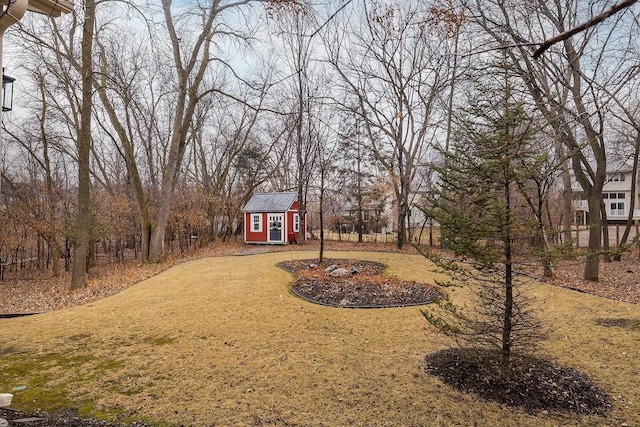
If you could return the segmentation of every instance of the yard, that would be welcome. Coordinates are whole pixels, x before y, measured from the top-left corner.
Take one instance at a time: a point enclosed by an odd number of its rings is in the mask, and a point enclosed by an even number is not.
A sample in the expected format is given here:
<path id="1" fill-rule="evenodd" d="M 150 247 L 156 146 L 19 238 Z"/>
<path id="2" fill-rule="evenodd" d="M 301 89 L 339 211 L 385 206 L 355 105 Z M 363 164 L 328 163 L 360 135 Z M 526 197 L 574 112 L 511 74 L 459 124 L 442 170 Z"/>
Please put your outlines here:
<path id="1" fill-rule="evenodd" d="M 640 370 L 640 307 L 545 284 L 535 284 L 529 292 L 543 304 L 542 314 L 555 328 L 541 352 L 586 374 L 608 392 L 613 408 L 606 418 L 555 413 L 530 414 L 457 392 L 424 371 L 425 355 L 447 347 L 449 341 L 433 332 L 416 307 L 380 309 L 350 309 L 319 306 L 300 299 L 289 291 L 295 277 L 275 265 L 282 261 L 311 257 L 309 251 L 287 251 L 264 254 L 204 258 L 180 264 L 112 296 L 86 304 L 35 316 L 0 320 L 0 393 L 25 384 L 25 390 L 15 392 L 13 406 L 29 412 L 41 409 L 52 411 L 76 407 L 83 416 L 104 417 L 122 421 L 145 420 L 162 425 L 267 425 L 334 426 L 340 425 L 397 426 L 501 425 L 505 426 L 640 425 L 640 388 L 637 381 Z M 389 265 L 386 274 L 406 280 L 427 281 L 434 275 L 425 259 L 417 255 L 382 252 L 329 252 L 328 257 L 364 259 Z M 452 291 L 454 299 L 464 300 L 464 289 Z"/>

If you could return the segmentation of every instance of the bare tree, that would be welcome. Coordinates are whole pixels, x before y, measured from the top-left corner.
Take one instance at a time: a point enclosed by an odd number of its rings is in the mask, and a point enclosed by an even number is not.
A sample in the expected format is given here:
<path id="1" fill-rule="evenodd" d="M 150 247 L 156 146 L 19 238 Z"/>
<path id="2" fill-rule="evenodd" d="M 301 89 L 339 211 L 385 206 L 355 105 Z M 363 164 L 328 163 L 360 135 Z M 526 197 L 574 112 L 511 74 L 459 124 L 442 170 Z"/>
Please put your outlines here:
<path id="1" fill-rule="evenodd" d="M 138 210 L 141 232 L 141 257 L 143 262 L 149 261 L 151 235 L 152 231 L 151 198 L 157 194 L 157 165 L 153 142 L 159 143 L 161 139 L 157 124 L 160 119 L 158 112 L 160 108 L 158 98 L 163 96 L 156 94 L 159 77 L 153 63 L 154 57 L 145 57 L 143 47 L 148 40 L 139 41 L 138 47 L 127 44 L 125 40 L 137 41 L 132 34 L 131 39 L 105 38 L 98 41 L 101 74 L 93 83 L 100 100 L 105 119 L 99 123 L 109 134 L 120 156 L 124 160 L 128 177 Z M 129 61 L 123 61 L 120 55 L 128 55 Z M 137 154 L 140 146 L 144 156 Z M 144 174 L 144 170 L 148 171 L 146 180 Z"/>
<path id="2" fill-rule="evenodd" d="M 93 106 L 93 47 L 96 17 L 96 0 L 84 0 L 84 16 L 82 28 L 81 57 L 81 63 L 79 69 L 81 73 L 81 90 L 82 96 L 80 108 L 80 124 L 77 141 L 78 155 L 78 209 L 76 241 L 71 283 L 71 289 L 86 286 L 87 276 L 87 260 L 89 253 L 91 214 L 90 154 L 92 141 L 91 133 Z"/>
<path id="3" fill-rule="evenodd" d="M 197 120 L 201 125 L 192 132 L 194 140 L 193 153 L 194 179 L 207 197 L 207 213 L 210 225 L 210 238 L 214 239 L 218 235 L 225 239 L 236 233 L 242 221 L 241 210 L 256 189 L 268 180 L 280 163 L 274 160 L 278 155 L 282 137 L 277 135 L 273 139 L 262 137 L 269 134 L 263 128 L 268 120 L 260 110 L 267 94 L 267 85 L 262 85 L 258 93 L 248 88 L 245 97 L 252 99 L 250 108 L 248 99 L 244 102 L 238 102 L 225 99 L 205 103 L 198 109 Z M 226 113 L 219 114 L 220 110 Z"/>
<path id="4" fill-rule="evenodd" d="M 319 87 L 317 67 L 313 67 L 314 53 L 313 35 L 310 31 L 319 25 L 315 12 L 311 9 L 301 13 L 285 15 L 275 21 L 278 38 L 282 41 L 284 52 L 281 56 L 287 73 L 282 86 L 286 88 L 286 107 L 290 112 L 287 119 L 290 130 L 287 137 L 293 156 L 292 183 L 298 194 L 300 224 L 306 224 L 307 206 L 307 195 L 311 177 L 317 160 L 317 150 L 314 118 L 318 113 L 318 105 L 317 94 Z M 304 229 L 300 234 L 300 240 L 306 239 L 306 233 Z"/>
<path id="5" fill-rule="evenodd" d="M 367 188 L 373 179 L 376 163 L 371 159 L 370 152 L 365 145 L 366 137 L 356 106 L 356 111 L 346 111 L 343 116 L 337 153 L 341 161 L 336 165 L 339 175 L 342 179 L 342 197 L 348 203 L 350 214 L 355 210 L 355 223 L 359 243 L 363 243 L 363 233 L 365 229 L 364 213 Z"/>
<path id="6" fill-rule="evenodd" d="M 27 121 L 21 131 L 22 135 L 18 135 L 8 130 L 7 131 L 12 137 L 17 142 L 25 149 L 28 154 L 41 169 L 43 176 L 43 195 L 46 213 L 40 230 L 50 249 L 53 274 L 57 278 L 60 274 L 60 260 L 62 253 L 58 237 L 58 220 L 56 212 L 56 204 L 58 197 L 54 182 L 50 136 L 51 136 L 46 127 L 48 112 L 48 104 L 46 100 L 45 81 L 43 70 L 34 70 L 34 77 L 37 83 L 38 93 L 40 97 L 40 109 L 35 118 L 36 122 Z M 34 148 L 30 141 L 39 141 Z"/>
<path id="7" fill-rule="evenodd" d="M 245 40 L 247 36 L 238 30 L 223 24 L 226 15 L 252 2 L 251 0 L 241 0 L 229 2 L 215 2 L 186 10 L 181 7 L 174 7 L 172 0 L 162 0 L 163 25 L 170 44 L 175 82 L 175 97 L 173 101 L 173 113 L 170 131 L 170 136 L 160 188 L 160 197 L 156 227 L 152 232 L 149 257 L 151 261 L 162 261 L 166 253 L 164 249 L 166 228 L 169 217 L 172 199 L 189 138 L 190 123 L 198 103 L 203 97 L 219 89 L 203 85 L 207 71 L 213 62 L 224 60 L 213 53 L 216 41 L 230 35 L 237 40 Z M 283 1 L 284 8 L 289 3 L 297 3 Z M 189 28 L 189 37 L 185 33 L 185 28 Z"/>
<path id="8" fill-rule="evenodd" d="M 75 144 L 74 150 L 67 151 L 77 165 L 77 195 L 78 199 L 74 251 L 74 259 L 71 283 L 72 288 L 86 286 L 91 234 L 91 169 L 90 161 L 92 142 L 93 84 L 94 73 L 93 54 L 94 40 L 98 31 L 96 27 L 97 2 L 93 0 L 85 0 L 82 7 L 75 10 L 69 21 L 48 20 L 46 26 L 36 25 L 36 19 L 27 21 L 26 25 L 21 26 L 20 37 L 25 49 L 24 55 L 33 54 L 39 59 L 35 61 L 36 66 L 42 66 L 49 71 L 56 90 L 47 89 L 47 100 L 51 110 L 55 110 L 55 120 Z"/>
<path id="9" fill-rule="evenodd" d="M 629 85 L 626 90 L 614 95 L 610 93 L 617 107 L 612 113 L 620 119 L 622 126 L 619 128 L 626 128 L 631 130 L 632 135 L 626 137 L 633 141 L 631 144 L 632 148 L 631 153 L 628 157 L 632 162 L 629 206 L 629 210 L 623 234 L 620 240 L 618 249 L 614 256 L 614 260 L 621 261 L 622 252 L 629 247 L 628 241 L 634 220 L 634 214 L 636 209 L 637 197 L 638 168 L 640 160 L 640 107 L 637 101 L 637 87 L 638 81 L 636 80 L 633 85 Z M 640 74 L 640 69 L 635 72 Z M 638 236 L 634 237 L 637 241 Z"/>
<path id="10" fill-rule="evenodd" d="M 326 207 L 325 204 L 327 191 L 334 181 L 331 176 L 335 174 L 336 168 L 336 164 L 335 157 L 337 146 L 335 139 L 335 132 L 331 131 L 327 123 L 322 120 L 316 120 L 313 132 L 317 136 L 314 138 L 317 148 L 317 171 L 318 179 L 316 180 L 317 184 L 319 222 L 320 244 L 318 258 L 318 262 L 322 263 L 324 258 L 325 240 L 325 227 L 324 223 Z M 325 121 L 330 121 L 330 117 L 324 117 Z"/>
<path id="11" fill-rule="evenodd" d="M 397 208 L 397 246 L 402 249 L 405 238 L 405 228 L 410 205 L 410 195 L 419 164 L 426 154 L 435 135 L 439 119 L 437 103 L 446 83 L 448 74 L 446 58 L 441 49 L 443 42 L 430 28 L 431 11 L 423 9 L 423 4 L 407 3 L 386 6 L 376 2 L 371 7 L 368 2 L 364 2 L 355 9 L 344 27 L 335 29 L 332 35 L 327 37 L 327 48 L 330 62 L 341 78 L 344 92 L 357 100 L 358 110 L 368 137 L 367 144 L 388 174 L 394 190 Z"/>
<path id="12" fill-rule="evenodd" d="M 142 41 L 153 55 L 145 59 L 145 52 L 116 39 L 100 41 L 101 63 L 104 74 L 95 84 L 129 174 L 138 206 L 143 233 L 143 259 L 155 262 L 162 261 L 166 254 L 165 244 L 167 240 L 166 231 L 169 223 L 173 196 L 180 180 L 185 159 L 189 161 L 189 145 L 201 138 L 206 117 L 202 113 L 211 103 L 212 97 L 222 95 L 223 83 L 215 77 L 233 73 L 231 67 L 217 45 L 229 39 L 242 43 L 248 40 L 248 31 L 229 25 L 227 18 L 235 10 L 254 2 L 243 0 L 226 3 L 214 2 L 206 7 L 191 8 L 174 5 L 171 0 L 162 0 L 160 14 L 148 10 L 148 19 L 159 21 L 150 27 L 150 38 Z M 153 42 L 162 38 L 168 41 L 169 49 L 161 49 L 162 44 Z M 133 61 L 122 61 L 122 55 L 126 52 Z M 142 150 L 143 156 L 138 155 L 136 147 Z M 116 49 L 124 43 L 126 50 Z M 260 106 L 251 106 L 256 111 Z"/>
<path id="13" fill-rule="evenodd" d="M 586 30 L 593 26 L 598 25 L 605 20 L 631 6 L 635 4 L 638 0 L 625 0 L 615 4 L 609 9 L 597 15 L 583 23 L 561 33 L 544 41 L 540 46 L 533 54 L 533 58 L 538 58 L 553 45 L 557 43 L 562 42 L 581 32 Z"/>
<path id="14" fill-rule="evenodd" d="M 610 101 L 598 87 L 609 86 L 614 91 L 628 79 L 628 71 L 632 65 L 622 55 L 608 56 L 613 48 L 621 39 L 615 35 L 625 31 L 624 13 L 617 15 L 606 27 L 590 29 L 580 34 L 580 38 L 568 38 L 558 45 L 558 49 L 550 49 L 543 61 L 536 61 L 531 58 L 532 42 L 550 29 L 559 33 L 575 25 L 585 4 L 574 0 L 563 0 L 550 4 L 542 2 L 520 2 L 517 7 L 502 1 L 476 2 L 474 10 L 476 21 L 493 42 L 495 48 L 505 49 L 513 62 L 518 64 L 520 77 L 527 86 L 537 108 L 554 129 L 558 140 L 562 142 L 564 149 L 571 159 L 573 175 L 586 195 L 590 214 L 588 251 L 584 271 L 584 279 L 598 281 L 600 259 L 602 255 L 602 230 L 606 223 L 606 216 L 602 209 L 602 190 L 606 177 L 607 153 L 606 145 L 607 115 L 605 106 Z M 568 184 L 565 177 L 565 192 Z"/>

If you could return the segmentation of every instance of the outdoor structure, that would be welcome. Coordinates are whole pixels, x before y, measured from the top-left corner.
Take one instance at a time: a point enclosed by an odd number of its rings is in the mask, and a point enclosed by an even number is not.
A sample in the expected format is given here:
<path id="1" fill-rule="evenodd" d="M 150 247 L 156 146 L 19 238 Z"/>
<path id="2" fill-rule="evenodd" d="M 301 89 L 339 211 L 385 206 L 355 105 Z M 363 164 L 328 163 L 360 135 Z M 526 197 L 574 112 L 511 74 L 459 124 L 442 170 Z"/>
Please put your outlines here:
<path id="1" fill-rule="evenodd" d="M 603 187 L 603 200 L 607 215 L 607 219 L 610 224 L 623 223 L 627 220 L 631 203 L 632 165 L 626 162 L 611 162 L 607 169 L 606 181 Z M 588 224 L 589 214 L 586 196 L 578 184 L 574 179 L 572 183 L 573 203 L 575 211 L 575 222 L 578 226 Z M 633 220 L 637 223 L 640 219 L 640 211 L 637 207 L 640 200 L 640 195 L 636 194 L 636 208 L 633 213 Z"/>
<path id="2" fill-rule="evenodd" d="M 296 192 L 274 192 L 270 193 L 255 193 L 243 209 L 244 217 L 244 243 L 261 244 L 290 244 L 299 242 L 300 233 L 306 229 L 304 225 L 300 223 L 299 204 Z"/>

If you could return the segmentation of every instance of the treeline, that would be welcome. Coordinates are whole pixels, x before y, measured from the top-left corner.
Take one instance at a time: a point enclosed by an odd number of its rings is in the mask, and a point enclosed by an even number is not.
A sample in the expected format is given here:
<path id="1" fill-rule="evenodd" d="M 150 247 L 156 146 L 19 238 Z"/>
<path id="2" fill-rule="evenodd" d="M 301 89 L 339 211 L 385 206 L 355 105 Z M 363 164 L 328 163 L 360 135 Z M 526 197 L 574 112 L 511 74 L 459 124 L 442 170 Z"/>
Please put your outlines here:
<path id="1" fill-rule="evenodd" d="M 562 0 L 551 10 L 541 3 L 521 2 L 507 6 L 500 0 L 473 3 L 452 1 L 414 2 L 302 2 L 294 0 L 243 2 L 102 2 L 78 1 L 74 13 L 60 18 L 29 15 L 5 37 L 7 73 L 17 78 L 13 112 L 4 114 L 0 251 L 5 267 L 15 268 L 21 261 L 35 259 L 39 268 L 73 268 L 72 286 L 83 286 L 96 250 L 120 260 L 129 248 L 141 262 L 161 262 L 171 252 L 238 235 L 242 226 L 241 209 L 255 191 L 297 191 L 303 219 L 313 226 L 355 231 L 393 229 L 400 248 L 414 230 L 434 222 L 415 207 L 428 208 L 443 158 L 469 124 L 464 121 L 496 64 L 500 64 L 531 124 L 532 153 L 545 161 L 524 185 L 525 202 L 534 204 L 544 248 L 562 232 L 568 240 L 573 216 L 572 185 L 588 196 L 590 237 L 584 278 L 597 280 L 607 213 L 602 208 L 602 191 L 613 156 L 624 162 L 638 157 L 640 127 L 638 123 L 638 10 L 628 7 L 604 25 L 597 25 L 547 49 L 537 60 L 532 57 L 544 34 L 563 32 L 610 6 L 610 2 Z M 507 99 L 495 92 L 487 98 Z"/>

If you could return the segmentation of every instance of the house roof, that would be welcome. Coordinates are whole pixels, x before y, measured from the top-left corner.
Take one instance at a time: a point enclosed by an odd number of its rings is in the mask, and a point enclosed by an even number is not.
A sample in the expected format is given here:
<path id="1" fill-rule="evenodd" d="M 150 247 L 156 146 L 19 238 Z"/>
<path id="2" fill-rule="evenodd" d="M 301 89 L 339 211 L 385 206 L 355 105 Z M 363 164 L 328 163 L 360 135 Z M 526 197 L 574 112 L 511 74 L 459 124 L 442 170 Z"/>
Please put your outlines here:
<path id="1" fill-rule="evenodd" d="M 621 172 L 628 172 L 633 170 L 632 162 L 628 160 L 624 161 L 616 160 L 612 161 L 607 162 L 607 167 L 606 169 L 608 173 Z"/>
<path id="2" fill-rule="evenodd" d="M 269 193 L 255 193 L 242 210 L 245 212 L 285 212 L 290 209 L 290 208 L 297 198 L 297 193 L 293 192 L 273 192 Z"/>

